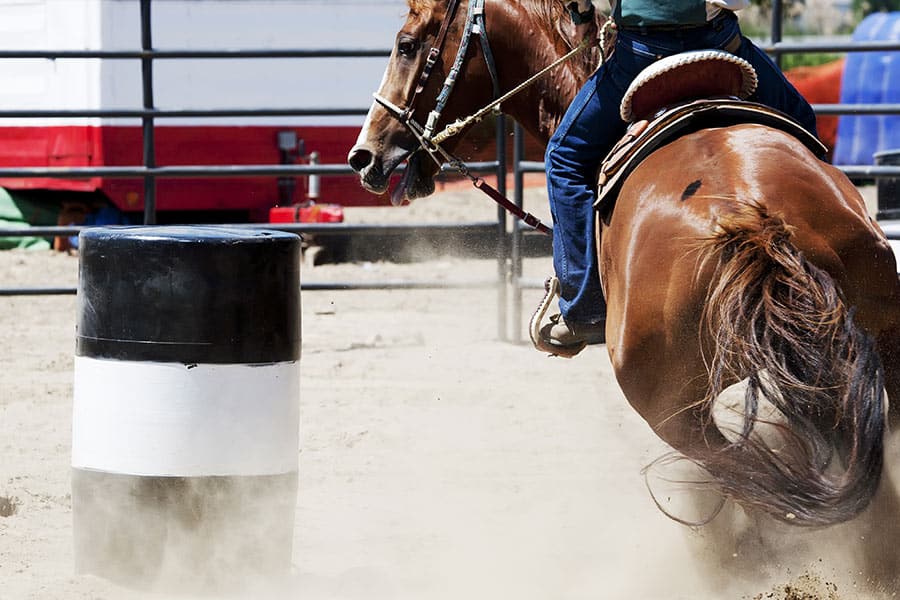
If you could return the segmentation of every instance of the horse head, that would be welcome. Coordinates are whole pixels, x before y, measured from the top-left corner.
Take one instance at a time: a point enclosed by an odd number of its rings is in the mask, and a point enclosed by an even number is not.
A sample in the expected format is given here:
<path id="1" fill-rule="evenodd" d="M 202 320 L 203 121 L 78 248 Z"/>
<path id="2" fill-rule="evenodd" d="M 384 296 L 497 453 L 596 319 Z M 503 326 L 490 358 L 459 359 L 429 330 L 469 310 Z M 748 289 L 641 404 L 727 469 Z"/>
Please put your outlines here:
<path id="1" fill-rule="evenodd" d="M 439 167 L 417 139 L 424 127 L 426 137 L 486 106 L 492 99 L 516 86 L 572 49 L 579 42 L 559 0 L 408 0 L 409 12 L 396 38 L 382 82 L 357 140 L 347 157 L 350 165 L 359 175 L 362 186 L 374 193 L 386 192 L 392 172 L 405 160 L 409 160 L 406 172 L 390 196 L 394 205 L 432 194 Z M 505 101 L 501 109 L 519 122 L 536 139 L 546 144 L 574 95 L 597 64 L 599 49 L 593 48 L 542 77 L 524 91 Z M 447 138 L 440 147 L 452 153 L 465 133 Z"/>
<path id="2" fill-rule="evenodd" d="M 461 46 L 471 19 L 470 2 L 465 0 L 408 0 L 409 10 L 404 24 L 398 32 L 382 82 L 358 138 L 348 156 L 349 165 L 359 174 L 362 186 L 374 193 L 383 193 L 388 187 L 391 174 L 405 160 L 409 160 L 406 171 L 391 195 L 393 205 L 429 195 L 434 191 L 434 178 L 440 168 L 423 148 L 415 133 L 405 119 L 412 121 L 412 127 L 426 127 L 431 113 L 439 106 L 439 93 L 444 103 L 434 124 L 438 131 L 447 123 L 476 111 L 492 99 L 494 87 L 478 38 L 478 32 L 469 33 L 467 50 L 461 53 Z M 493 8 L 492 25 L 501 20 L 501 14 L 507 10 L 498 4 Z M 449 92 L 446 83 L 455 63 L 459 70 Z M 459 139 L 449 139 L 441 146 L 452 153 Z M 394 112 L 391 105 L 402 112 Z"/>

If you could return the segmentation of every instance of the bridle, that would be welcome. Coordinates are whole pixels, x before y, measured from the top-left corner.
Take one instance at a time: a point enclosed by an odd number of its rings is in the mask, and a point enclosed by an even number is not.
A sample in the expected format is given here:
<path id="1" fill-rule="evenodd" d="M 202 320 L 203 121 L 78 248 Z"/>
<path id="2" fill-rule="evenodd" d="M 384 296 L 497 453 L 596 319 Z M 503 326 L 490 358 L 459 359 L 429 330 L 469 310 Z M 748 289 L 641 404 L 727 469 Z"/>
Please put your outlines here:
<path id="1" fill-rule="evenodd" d="M 500 95 L 500 86 L 495 63 L 488 39 L 484 18 L 484 0 L 473 0 L 469 2 L 466 21 L 454 62 L 435 101 L 435 106 L 430 112 L 424 127 L 412 118 L 420 95 L 428 83 L 434 67 L 446 44 L 447 35 L 461 0 L 449 0 L 448 7 L 437 36 L 427 55 L 424 67 L 406 107 L 402 109 L 377 93 L 373 94 L 375 101 L 410 131 L 419 144 L 441 169 L 445 161 L 453 168 L 471 180 L 475 187 L 483 191 L 506 210 L 515 215 L 531 227 L 551 236 L 553 231 L 536 217 L 510 201 L 498 191 L 490 186 L 480 177 L 473 175 L 462 160 L 439 145 L 434 139 L 434 131 L 464 64 L 472 34 L 477 34 L 492 83 L 495 108 L 499 113 L 499 106 L 495 101 Z"/>
<path id="2" fill-rule="evenodd" d="M 417 108 L 417 103 L 432 74 L 434 66 L 444 50 L 449 29 L 461 0 L 448 0 L 448 6 L 437 36 L 429 51 L 416 85 L 405 108 L 400 108 L 377 93 L 373 94 L 374 100 L 411 132 L 420 146 L 435 162 L 440 170 L 446 161 L 451 167 L 470 179 L 476 187 L 484 192 L 505 209 L 535 229 L 551 236 L 553 230 L 535 217 L 507 199 L 498 191 L 487 184 L 483 179 L 472 174 L 462 160 L 439 145 L 447 139 L 463 131 L 465 127 L 481 120 L 488 112 L 499 113 L 501 103 L 530 85 L 550 71 L 588 47 L 587 40 L 502 96 L 495 63 L 489 42 L 484 18 L 485 0 L 470 0 L 463 32 L 454 62 L 435 101 L 435 107 L 430 111 L 424 127 L 411 117 Z M 493 98 L 491 103 L 465 119 L 447 125 L 442 132 L 435 134 L 435 129 L 465 62 L 470 40 L 473 34 L 478 36 L 485 62 L 492 81 Z"/>
<path id="3" fill-rule="evenodd" d="M 424 127 L 413 119 L 420 96 L 432 74 L 435 64 L 444 51 L 450 26 L 455 18 L 461 0 L 449 0 L 447 9 L 437 36 L 429 51 L 415 87 L 405 108 L 401 109 L 377 93 L 373 94 L 375 100 L 395 118 L 412 132 L 421 146 L 441 166 L 442 160 L 436 154 L 442 154 L 433 140 L 436 126 L 446 105 L 465 62 L 470 40 L 473 34 L 477 35 L 491 80 L 494 100 L 500 95 L 500 86 L 493 54 L 491 50 L 484 19 L 484 0 L 470 0 L 468 7 L 466 21 L 454 62 L 443 83 L 441 90 L 436 98 L 434 108 L 430 111 Z"/>

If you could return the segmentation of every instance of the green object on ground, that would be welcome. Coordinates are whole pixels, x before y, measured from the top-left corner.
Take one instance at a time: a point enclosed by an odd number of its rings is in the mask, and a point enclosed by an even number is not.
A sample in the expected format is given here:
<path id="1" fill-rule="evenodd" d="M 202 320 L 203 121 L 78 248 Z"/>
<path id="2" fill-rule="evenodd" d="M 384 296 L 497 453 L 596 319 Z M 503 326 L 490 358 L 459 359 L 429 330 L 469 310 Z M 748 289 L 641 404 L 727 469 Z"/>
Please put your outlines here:
<path id="1" fill-rule="evenodd" d="M 46 204 L 30 198 L 26 195 L 0 188 L 0 226 L 26 230 L 32 225 L 56 225 L 58 208 L 53 209 Z M 21 248 L 32 250 L 47 250 L 51 248 L 50 240 L 40 237 L 24 235 L 20 237 L 0 237 L 0 250 L 6 249 Z"/>

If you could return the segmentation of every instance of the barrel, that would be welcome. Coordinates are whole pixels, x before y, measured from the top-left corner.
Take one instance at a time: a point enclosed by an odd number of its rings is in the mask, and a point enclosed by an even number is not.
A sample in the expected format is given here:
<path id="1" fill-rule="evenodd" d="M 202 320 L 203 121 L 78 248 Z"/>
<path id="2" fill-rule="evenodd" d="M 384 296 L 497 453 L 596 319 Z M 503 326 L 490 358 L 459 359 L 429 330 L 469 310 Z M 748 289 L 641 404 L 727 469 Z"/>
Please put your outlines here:
<path id="1" fill-rule="evenodd" d="M 298 480 L 300 351 L 300 237 L 291 234 L 237 227 L 161 226 L 94 228 L 81 232 L 74 379 L 72 450 L 72 487 L 75 569 L 133 586 L 191 590 L 229 589 L 255 578 L 285 574 L 290 568 Z"/>

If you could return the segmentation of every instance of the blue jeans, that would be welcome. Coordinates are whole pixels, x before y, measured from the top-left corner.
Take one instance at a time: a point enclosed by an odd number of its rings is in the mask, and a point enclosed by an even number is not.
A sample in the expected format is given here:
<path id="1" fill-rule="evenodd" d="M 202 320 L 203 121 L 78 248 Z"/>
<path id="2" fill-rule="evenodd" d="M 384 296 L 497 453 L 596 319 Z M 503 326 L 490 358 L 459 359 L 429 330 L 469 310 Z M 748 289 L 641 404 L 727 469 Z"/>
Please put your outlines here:
<path id="1" fill-rule="evenodd" d="M 642 31 L 622 30 L 618 32 L 615 52 L 586 83 L 575 97 L 548 145 L 545 158 L 550 208 L 554 224 L 553 251 L 554 270 L 560 281 L 560 311 L 567 322 L 594 323 L 605 318 L 606 307 L 600 285 L 594 228 L 593 203 L 596 197 L 596 175 L 603 158 L 624 133 L 626 126 L 619 115 L 620 103 L 629 85 L 642 70 L 660 58 L 685 51 L 704 49 L 723 49 L 740 32 L 737 20 L 733 13 L 724 11 L 704 27 L 669 31 Z M 815 135 L 815 116 L 811 107 L 788 81 L 770 58 L 745 37 L 736 54 L 756 68 L 759 82 L 758 90 L 748 99 L 773 107 L 791 116 Z"/>

